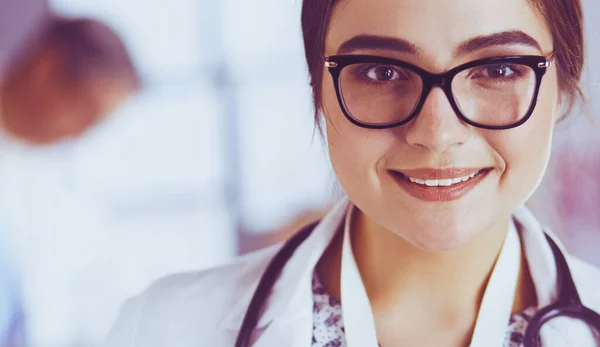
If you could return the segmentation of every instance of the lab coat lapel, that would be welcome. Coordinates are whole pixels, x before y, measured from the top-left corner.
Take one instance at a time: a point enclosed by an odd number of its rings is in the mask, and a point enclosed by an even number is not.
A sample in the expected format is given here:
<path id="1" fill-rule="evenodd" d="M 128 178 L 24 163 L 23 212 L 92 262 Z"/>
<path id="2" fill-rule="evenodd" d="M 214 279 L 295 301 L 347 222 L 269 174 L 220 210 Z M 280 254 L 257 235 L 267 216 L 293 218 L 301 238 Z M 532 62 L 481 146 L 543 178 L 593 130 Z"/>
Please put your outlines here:
<path id="1" fill-rule="evenodd" d="M 520 233 L 526 258 L 535 287 L 538 304 L 541 307 L 549 305 L 557 299 L 557 288 L 556 284 L 557 278 L 556 265 L 552 251 L 545 237 L 545 232 L 555 240 L 561 251 L 565 252 L 564 248 L 557 238 L 542 227 L 527 207 L 521 207 L 513 214 L 513 219 Z"/>
<path id="2" fill-rule="evenodd" d="M 299 312 L 291 317 L 280 316 L 272 321 L 260 335 L 252 346 L 257 347 L 289 346 L 292 347 L 310 347 L 312 340 L 312 329 L 313 325 L 312 312 L 312 303 L 309 297 L 308 300 L 302 300 L 303 306 L 296 306 Z"/>
<path id="3" fill-rule="evenodd" d="M 263 347 L 280 345 L 305 347 L 310 346 L 312 329 L 312 276 L 316 265 L 338 230 L 350 203 L 345 197 L 315 228 L 311 235 L 300 245 L 290 260 L 286 264 L 273 288 L 264 308 L 254 335 L 254 347 Z M 262 272 L 256 274 L 256 281 L 249 288 L 220 325 L 226 329 L 238 331 Z"/>
<path id="4" fill-rule="evenodd" d="M 545 235 L 550 236 L 558 246 L 563 254 L 567 255 L 566 250 L 555 235 L 548 230 L 543 228 L 528 208 L 522 207 L 517 210 L 514 215 L 514 220 L 520 231 L 526 257 L 537 295 L 538 307 L 544 307 L 553 303 L 558 296 L 557 273 L 555 258 Z M 597 346 L 596 341 L 590 329 L 581 321 L 568 318 L 558 318 L 547 322 L 541 332 L 541 341 L 543 346 L 553 347 L 574 346 L 580 347 Z"/>
<path id="5" fill-rule="evenodd" d="M 552 251 L 546 239 L 543 228 L 527 207 L 521 207 L 513 214 L 513 219 L 520 232 L 524 250 L 535 288 L 538 308 L 548 306 L 556 300 L 558 294 L 556 285 L 557 277 L 556 265 Z M 563 334 L 556 334 L 559 328 L 556 324 L 559 321 L 549 321 L 544 327 L 540 335 L 543 346 L 565 346 L 567 342 Z M 553 238 L 564 252 L 564 249 L 554 236 Z"/>
<path id="6" fill-rule="evenodd" d="M 341 284 L 341 294 L 342 310 L 346 343 L 348 347 L 377 347 L 378 343 L 374 318 L 372 312 L 372 308 L 357 265 L 353 253 L 350 238 L 350 228 L 352 215 L 354 208 L 350 208 L 346 216 L 342 249 Z"/>
<path id="7" fill-rule="evenodd" d="M 284 269 L 261 316 L 255 335 L 255 347 L 268 347 L 282 345 L 296 347 L 307 347 L 311 345 L 312 323 L 312 300 L 311 279 L 316 264 L 331 241 L 344 217 L 351 203 L 345 198 L 315 229 L 313 233 L 299 248 Z M 527 208 L 521 207 L 513 217 L 530 269 L 536 291 L 539 307 L 546 306 L 555 300 L 557 294 L 556 281 L 556 270 L 553 253 L 544 237 L 544 230 Z M 548 323 L 542 332 L 542 341 L 544 346 L 554 347 L 570 345 L 579 347 L 587 346 L 584 341 L 594 341 L 589 339 L 590 334 L 577 322 L 560 319 Z M 363 297 L 363 309 L 368 308 L 365 315 L 348 312 L 354 310 L 344 305 L 344 321 L 348 342 L 353 336 L 362 335 L 368 340 L 374 336 L 374 326 L 372 312 L 367 298 L 366 304 Z M 257 283 L 249 284 L 248 290 L 223 322 L 222 326 L 232 331 L 238 330 Z M 342 283 L 357 274 L 343 260 Z M 364 322 L 371 322 L 372 330 L 352 329 L 354 322 L 365 327 Z M 578 333 L 566 334 L 565 324 Z M 508 321 L 497 327 L 505 331 Z M 360 347 L 372 347 L 366 344 L 354 344 Z M 342 288 L 342 296 L 350 293 Z M 365 289 L 361 281 L 359 288 Z M 564 247 L 558 242 L 560 248 L 564 251 Z M 356 302 L 354 299 L 344 302 Z M 555 235 L 549 234 L 557 241 Z M 348 347 L 355 346 L 349 342 Z M 347 258 L 353 254 L 347 253 Z M 349 332 L 356 330 L 360 332 Z"/>
<path id="8" fill-rule="evenodd" d="M 505 337 L 513 306 L 520 267 L 521 253 L 521 246 L 518 234 L 514 224 L 510 222 L 510 228 L 500 254 L 496 262 L 486 289 L 479 311 L 470 347 L 485 347 L 489 346 L 500 347 L 504 346 Z"/>

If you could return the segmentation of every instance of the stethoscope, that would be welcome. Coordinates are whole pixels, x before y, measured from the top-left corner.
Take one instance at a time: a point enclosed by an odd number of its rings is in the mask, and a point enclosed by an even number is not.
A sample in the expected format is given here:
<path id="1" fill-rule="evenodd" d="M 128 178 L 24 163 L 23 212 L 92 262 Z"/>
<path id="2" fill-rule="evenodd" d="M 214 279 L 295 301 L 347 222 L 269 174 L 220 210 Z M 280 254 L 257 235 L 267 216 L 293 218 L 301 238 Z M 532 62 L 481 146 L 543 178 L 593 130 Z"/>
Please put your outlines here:
<path id="1" fill-rule="evenodd" d="M 554 255 L 557 271 L 558 297 L 555 302 L 539 310 L 530 320 L 526 329 L 523 343 L 523 347 L 540 347 L 540 333 L 543 326 L 551 320 L 560 317 L 568 317 L 584 321 L 591 328 L 600 333 L 600 314 L 583 305 L 580 298 L 571 274 L 566 258 L 554 240 L 546 234 L 547 241 L 550 245 Z M 262 308 L 268 297 L 283 268 L 295 251 L 308 237 L 319 222 L 316 222 L 305 227 L 287 241 L 273 258 L 261 277 L 245 315 L 237 337 L 235 347 L 249 347 L 250 339 L 256 327 Z"/>

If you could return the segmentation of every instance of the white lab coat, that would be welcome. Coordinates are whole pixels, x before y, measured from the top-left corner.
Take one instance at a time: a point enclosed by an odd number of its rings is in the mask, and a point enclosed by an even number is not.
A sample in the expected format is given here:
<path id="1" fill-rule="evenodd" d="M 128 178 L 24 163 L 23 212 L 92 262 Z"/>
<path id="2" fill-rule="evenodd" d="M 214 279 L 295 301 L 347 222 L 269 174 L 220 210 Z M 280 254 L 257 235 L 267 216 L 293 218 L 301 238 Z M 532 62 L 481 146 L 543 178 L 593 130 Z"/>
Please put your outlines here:
<path id="1" fill-rule="evenodd" d="M 232 264 L 202 272 L 176 275 L 159 280 L 142 294 L 126 303 L 107 340 L 106 347 L 233 347 L 243 318 L 262 272 L 280 246 L 275 246 L 240 258 Z M 260 317 L 254 336 L 254 347 L 281 346 L 310 347 L 312 334 L 312 301 L 311 280 L 315 266 L 343 220 L 350 203 L 344 199 L 325 217 L 306 240 L 296 251 L 283 270 Z M 544 307 L 553 301 L 557 292 L 555 263 L 552 251 L 539 224 L 526 207 L 521 207 L 514 216 L 522 241 L 522 246 L 529 264 L 539 304 Z M 548 323 L 542 332 L 543 346 L 567 346 L 572 347 L 597 346 L 593 336 L 581 322 L 561 317 Z M 583 304 L 596 311 L 600 311 L 600 271 L 576 258 L 566 255 Z M 512 307 L 512 302 L 506 302 L 497 291 L 492 299 L 485 299 L 489 292 L 494 292 L 493 273 L 482 304 L 474 335 L 502 336 L 507 328 L 507 320 L 497 324 L 488 324 L 497 320 L 493 313 Z M 359 341 L 370 341 L 368 335 L 374 331 L 372 315 L 367 306 L 345 310 L 347 305 L 343 305 L 348 347 L 371 347 Z M 359 288 L 353 301 L 366 300 L 362 283 L 351 276 L 342 276 L 342 301 L 344 296 L 344 287 Z M 504 339 L 484 340 L 484 347 L 501 347 Z M 342 259 L 342 272 L 347 261 L 354 261 Z M 356 328 L 350 333 L 350 323 Z M 512 301 L 512 293 L 505 295 Z M 471 346 L 482 346 L 481 342 Z M 355 264 L 346 267 L 351 270 Z"/>

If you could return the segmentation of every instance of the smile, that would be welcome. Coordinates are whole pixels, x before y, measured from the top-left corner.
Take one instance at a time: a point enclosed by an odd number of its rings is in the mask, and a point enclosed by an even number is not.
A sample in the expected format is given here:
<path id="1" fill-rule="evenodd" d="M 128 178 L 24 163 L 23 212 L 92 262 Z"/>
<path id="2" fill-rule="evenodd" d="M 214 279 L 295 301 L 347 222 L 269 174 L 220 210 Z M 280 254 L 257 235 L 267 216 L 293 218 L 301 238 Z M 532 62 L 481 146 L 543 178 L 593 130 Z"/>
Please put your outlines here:
<path id="1" fill-rule="evenodd" d="M 482 182 L 492 170 L 491 168 L 475 169 L 462 169 L 457 168 L 444 170 L 430 169 L 407 170 L 403 172 L 395 171 L 390 171 L 391 175 L 399 186 L 408 194 L 420 200 L 432 202 L 437 202 L 457 200 L 465 196 Z"/>
<path id="2" fill-rule="evenodd" d="M 482 172 L 483 170 L 461 177 L 452 178 L 438 179 L 425 179 L 410 177 L 405 175 L 405 178 L 409 180 L 410 182 L 426 186 L 434 187 L 441 186 L 451 186 L 458 183 L 465 182 L 473 178 L 478 174 Z"/>

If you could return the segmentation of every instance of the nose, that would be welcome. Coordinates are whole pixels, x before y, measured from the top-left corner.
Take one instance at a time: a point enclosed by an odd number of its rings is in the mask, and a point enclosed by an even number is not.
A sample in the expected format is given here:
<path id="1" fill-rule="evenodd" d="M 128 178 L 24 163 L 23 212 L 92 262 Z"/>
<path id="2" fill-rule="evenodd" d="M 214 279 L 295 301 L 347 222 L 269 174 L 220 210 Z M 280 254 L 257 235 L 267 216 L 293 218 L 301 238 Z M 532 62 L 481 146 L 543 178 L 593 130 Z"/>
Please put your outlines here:
<path id="1" fill-rule="evenodd" d="M 469 125 L 458 118 L 453 109 L 444 91 L 440 88 L 433 88 L 427 98 L 418 116 L 406 125 L 404 134 L 406 142 L 411 146 L 423 148 L 433 153 L 443 153 L 453 147 L 462 145 L 470 138 L 472 131 Z"/>

